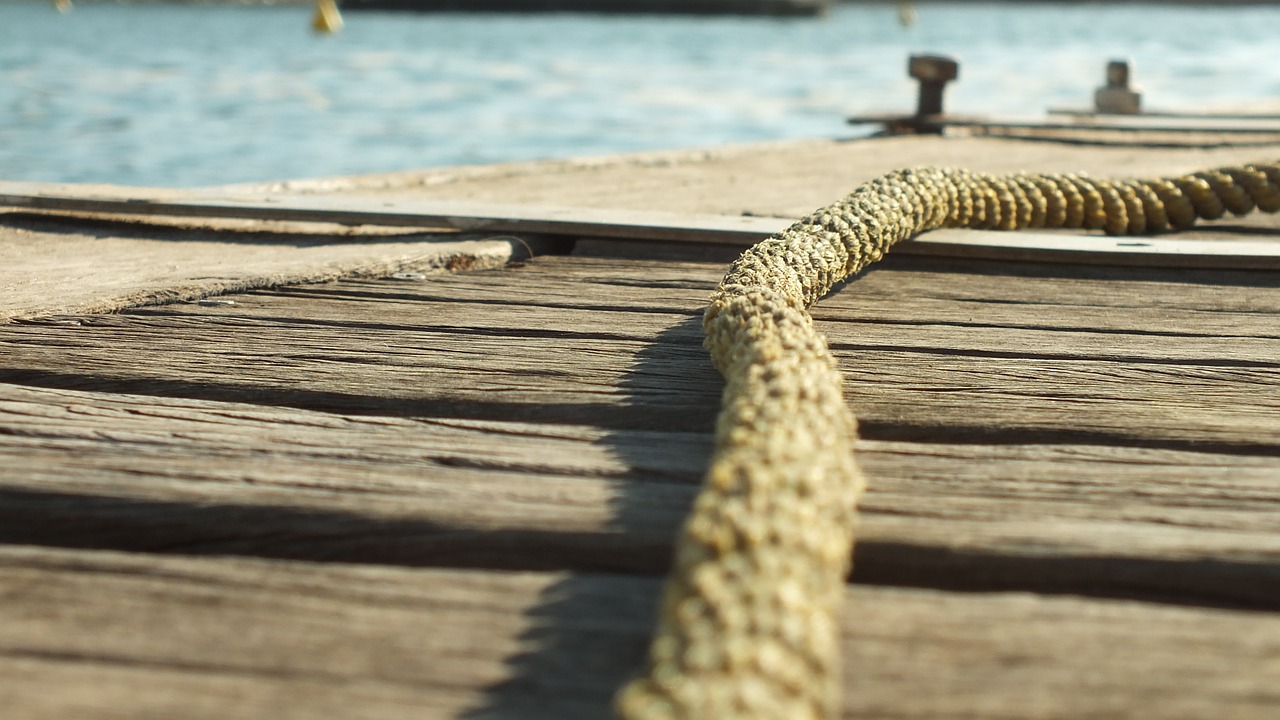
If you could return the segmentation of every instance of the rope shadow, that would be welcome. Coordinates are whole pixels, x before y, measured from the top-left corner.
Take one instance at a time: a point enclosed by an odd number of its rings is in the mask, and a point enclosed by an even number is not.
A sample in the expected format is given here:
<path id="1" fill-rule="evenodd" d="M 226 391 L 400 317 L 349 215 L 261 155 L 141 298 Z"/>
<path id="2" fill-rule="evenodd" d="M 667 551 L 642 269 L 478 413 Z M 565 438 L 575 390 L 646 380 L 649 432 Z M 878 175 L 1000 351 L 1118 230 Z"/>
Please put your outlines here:
<path id="1" fill-rule="evenodd" d="M 528 614 L 529 628 L 519 639 L 526 649 L 509 662 L 510 677 L 488 689 L 480 705 L 462 715 L 469 720 L 526 720 L 534 717 L 561 720 L 595 720 L 610 717 L 613 692 L 642 667 L 654 622 L 662 578 L 669 566 L 671 540 L 692 503 L 712 450 L 712 432 L 723 381 L 707 359 L 691 365 L 688 346 L 701 346 L 701 317 L 686 317 L 660 333 L 638 353 L 618 387 L 624 396 L 621 413 L 669 400 L 687 411 L 668 428 L 611 431 L 603 440 L 633 472 L 619 484 L 611 506 L 610 529 L 626 537 L 627 552 L 650 557 L 650 572 L 642 576 L 566 574 L 550 586 Z"/>

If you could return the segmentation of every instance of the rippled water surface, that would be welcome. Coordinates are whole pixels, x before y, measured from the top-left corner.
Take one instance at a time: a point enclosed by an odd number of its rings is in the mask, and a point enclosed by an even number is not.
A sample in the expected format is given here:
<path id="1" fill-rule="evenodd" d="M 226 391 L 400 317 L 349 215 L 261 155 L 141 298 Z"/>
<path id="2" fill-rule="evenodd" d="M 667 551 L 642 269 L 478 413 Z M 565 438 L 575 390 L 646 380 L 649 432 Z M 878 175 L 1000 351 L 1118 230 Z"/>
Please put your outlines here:
<path id="1" fill-rule="evenodd" d="M 911 109 L 916 91 L 904 72 L 907 55 L 921 50 L 954 54 L 962 61 L 961 80 L 948 90 L 948 109 L 960 112 L 1035 115 L 1051 105 L 1087 105 L 1110 57 L 1131 57 L 1148 107 L 1183 108 L 1280 99 L 1280 6 L 1230 6 L 919 4 L 919 24 L 903 30 L 893 5 L 844 5 L 822 19 L 620 17 L 580 15 L 416 15 L 346 12 L 346 31 L 335 37 L 313 37 L 306 6 L 80 4 L 63 16 L 42 1 L 0 0 L 0 178 L 187 186 L 776 139 L 854 134 L 842 121 L 848 113 Z"/>

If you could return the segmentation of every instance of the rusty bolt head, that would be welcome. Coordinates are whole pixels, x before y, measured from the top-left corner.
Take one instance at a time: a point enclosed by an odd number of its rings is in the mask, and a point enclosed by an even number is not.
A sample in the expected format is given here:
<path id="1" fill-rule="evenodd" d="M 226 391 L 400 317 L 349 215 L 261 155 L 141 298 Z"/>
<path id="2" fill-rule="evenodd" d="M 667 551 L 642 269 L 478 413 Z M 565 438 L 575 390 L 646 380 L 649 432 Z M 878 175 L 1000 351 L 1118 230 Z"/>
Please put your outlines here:
<path id="1" fill-rule="evenodd" d="M 954 80 L 958 77 L 959 63 L 950 57 L 935 55 L 914 55 L 909 57 L 908 72 L 909 76 L 922 82 L 935 83 L 944 83 Z"/>

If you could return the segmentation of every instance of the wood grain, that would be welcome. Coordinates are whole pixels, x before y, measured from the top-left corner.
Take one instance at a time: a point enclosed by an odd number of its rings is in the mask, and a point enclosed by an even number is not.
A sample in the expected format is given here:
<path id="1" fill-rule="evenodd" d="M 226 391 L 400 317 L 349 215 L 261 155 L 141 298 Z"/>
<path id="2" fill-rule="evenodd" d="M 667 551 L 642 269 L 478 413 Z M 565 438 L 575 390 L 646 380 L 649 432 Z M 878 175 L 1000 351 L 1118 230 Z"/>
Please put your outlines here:
<path id="1" fill-rule="evenodd" d="M 654 580 L 581 575 L 601 571 L 657 577 L 700 476 L 720 382 L 701 351 L 698 314 L 722 264 L 549 256 L 500 273 L 431 276 L 421 281 L 357 280 L 228 296 L 234 305 L 177 304 L 106 316 L 62 315 L 0 328 L 0 463 L 23 469 L 0 480 L 0 542 L 66 548 L 49 589 L 76 577 L 66 568 L 114 548 L 149 554 L 124 558 L 168 567 L 140 597 L 98 577 L 58 592 L 93 597 L 69 606 L 55 595 L 19 596 L 22 613 L 64 608 L 34 628 L 66 646 L 33 645 L 27 634 L 0 660 L 21 689 L 10 704 L 35 717 L 117 708 L 121 717 L 166 716 L 180 702 L 189 716 L 337 716 L 524 717 L 534 704 L 556 717 L 596 717 L 643 647 Z M 1278 286 L 1272 273 L 1131 270 L 899 258 L 860 278 L 820 305 L 815 314 L 845 364 L 849 398 L 865 421 L 860 456 L 870 476 L 850 610 L 850 717 L 1075 717 L 1102 716 L 1205 717 L 1223 708 L 1246 718 L 1271 702 L 1271 614 L 1221 614 L 1210 607 L 1276 610 L 1280 589 L 1280 461 L 1275 432 Z M 323 583 L 259 594 L 262 575 L 348 571 L 334 562 L 363 562 L 373 584 L 408 578 L 476 597 L 437 605 L 381 623 L 379 606 L 357 612 Z M 243 581 L 201 578 L 196 601 L 168 563 L 270 565 Z M 532 588 L 477 584 L 477 569 L 576 571 Z M 226 622 L 277 651 L 208 640 Z M 460 640 L 405 641 L 417 627 L 465 628 Z M 121 629 L 105 646 L 82 645 L 84 621 Z M 633 619 L 592 615 L 619 593 L 628 593 Z M 134 616 L 184 629 L 176 635 L 137 631 Z M 289 604 L 296 598 L 337 611 L 319 619 Z M 1043 595 L 955 595 L 960 591 L 1030 591 Z M 608 634 L 582 642 L 581 622 Z M 1222 654 L 1245 643 L 1249 663 Z M 265 558 L 184 560 L 173 555 Z M 1071 598 L 1142 598 L 1133 604 Z M 1209 683 L 1188 687 L 1212 665 Z"/>
<path id="2" fill-rule="evenodd" d="M 0 542 L 188 554 L 237 554 L 281 558 L 427 566 L 600 570 L 660 574 L 671 556 L 671 540 L 690 503 L 711 446 L 707 433 L 614 429 L 580 425 L 346 415 L 233 403 L 0 385 L 0 462 L 24 470 L 0 482 Z M 859 454 L 872 481 L 864 512 L 855 579 L 860 582 L 970 589 L 1017 589 L 1111 596 L 1137 596 L 1220 605 L 1275 608 L 1280 592 L 1280 511 L 1280 458 L 1094 445 L 987 445 L 862 441 Z"/>
<path id="3" fill-rule="evenodd" d="M 705 465 L 720 383 L 700 349 L 699 314 L 727 259 L 668 246 L 580 243 L 586 255 L 538 259 L 498 272 L 355 280 L 225 296 L 235 304 L 178 303 L 108 315 L 66 313 L 92 307 L 74 283 L 46 285 L 40 307 L 64 312 L 0 326 L 0 702 L 5 718 L 598 718 L 642 654 L 671 540 Z M 1277 433 L 1280 285 L 1275 272 L 1095 267 L 894 256 L 821 303 L 814 313 L 845 365 L 849 400 L 864 419 L 859 455 L 871 479 L 845 614 L 847 718 L 1270 718 L 1280 703 L 1280 441 Z M 888 168 L 924 162 L 1004 169 L 1170 172 L 1256 157 L 1256 151 L 1155 152 L 929 138 L 846 144 L 823 142 L 690 155 L 456 170 L 264 189 L 281 197 L 344 188 L 349 196 L 582 205 L 732 215 L 805 212 Z M 7 215 L 0 229 L 38 235 L 44 260 L 70 258 L 66 279 L 101 263 L 98 279 L 144 280 L 168 265 L 111 265 L 137 257 L 174 258 L 219 246 L 218 262 L 257 264 L 260 246 L 289 236 L 301 252 L 342 238 L 341 227 L 236 226 L 234 219 L 167 226 Z M 1202 229 L 1200 238 L 1269 239 L 1276 218 L 1249 218 L 1247 227 Z M 205 293 L 236 278 L 222 271 L 196 275 Z M 415 238 L 358 239 L 383 250 Z M 142 283 L 147 298 L 160 299 L 171 285 Z M 134 241 L 164 252 L 130 256 Z"/>
<path id="4" fill-rule="evenodd" d="M 325 281 L 342 277 L 385 276 L 401 271 L 431 272 L 499 267 L 537 252 L 566 252 L 567 242 L 531 236 L 520 238 L 398 229 L 352 228 L 293 223 L 236 224 L 208 227 L 199 224 L 159 225 L 8 212 L 0 202 L 0 250 L 6 261 L 0 280 L 0 323 L 59 312 L 109 312 L 132 306 L 198 299 L 221 293 L 293 283 Z"/>
<path id="5" fill-rule="evenodd" d="M 708 262 L 665 271 L 652 266 L 596 265 L 587 277 L 567 275 L 580 261 L 548 259 L 511 272 L 425 285 L 390 281 L 238 297 L 234 306 L 182 306 L 111 316 L 54 318 L 0 328 L 8 360 L 0 381 L 45 386 L 236 401 L 348 413 L 595 424 L 607 427 L 706 430 L 718 403 L 719 383 L 700 346 L 698 314 L 704 289 L 716 281 L 721 268 Z M 1014 265 L 1012 275 L 875 270 L 823 305 L 818 317 L 849 377 L 847 393 L 870 439 L 986 441 L 1000 435 L 1019 442 L 1103 442 L 1228 452 L 1280 453 L 1272 421 L 1279 411 L 1280 343 L 1266 314 L 1280 303 L 1274 274 L 1241 272 L 1239 286 L 1195 281 L 1207 273 L 1146 271 L 1118 283 L 1116 271 L 1060 277 Z M 1111 327 L 1086 328 L 1079 307 L 1116 315 Z M 1007 327 L 981 313 L 990 305 L 1007 317 L 1022 309 L 1021 327 Z M 639 273 L 658 288 L 647 303 L 634 279 Z M 1212 331 L 1219 311 L 1232 330 L 1221 334 Z M 890 318 L 863 311 L 870 304 Z"/>
<path id="6" fill-rule="evenodd" d="M 535 205 L 539 204 L 650 211 L 656 209 L 680 213 L 798 217 L 842 197 L 859 184 L 899 168 L 923 166 L 961 167 L 981 172 L 1085 172 L 1099 177 L 1163 176 L 1245 162 L 1269 161 L 1280 155 L 1280 144 L 1248 147 L 1145 147 L 1136 142 L 1114 147 L 975 137 L 904 136 L 858 140 L 819 139 L 604 157 L 432 169 L 364 176 L 250 185 L 225 189 L 238 194 L 271 193 L 284 197 L 337 193 L 347 199 L 370 195 L 388 202 L 408 198 L 427 200 Z M 1246 220 L 1255 227 L 1277 227 L 1277 216 L 1255 215 Z"/>
<path id="7" fill-rule="evenodd" d="M 0 689 L 8 718 L 280 718 L 596 718 L 606 716 L 611 691 L 643 657 L 658 581 L 633 577 L 366 567 L 224 558 L 194 559 L 0 546 L 0 671 L 7 680 Z M 1280 619 L 1274 615 L 1020 594 L 977 594 L 854 587 L 845 601 L 846 718 L 1081 718 L 1086 717 L 1269 718 L 1280 698 Z"/>

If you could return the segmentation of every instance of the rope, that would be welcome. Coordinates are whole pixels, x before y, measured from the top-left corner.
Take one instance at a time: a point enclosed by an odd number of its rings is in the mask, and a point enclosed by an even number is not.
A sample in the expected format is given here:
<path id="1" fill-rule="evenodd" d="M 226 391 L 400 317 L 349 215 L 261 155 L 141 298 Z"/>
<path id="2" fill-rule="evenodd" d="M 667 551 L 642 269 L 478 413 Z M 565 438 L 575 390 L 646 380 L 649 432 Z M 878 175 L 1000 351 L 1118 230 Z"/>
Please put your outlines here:
<path id="1" fill-rule="evenodd" d="M 726 382 L 716 429 L 715 449 L 704 485 L 677 540 L 673 570 L 665 586 L 646 675 L 626 685 L 615 698 L 617 714 L 625 720 L 817 720 L 837 717 L 841 695 L 839 671 L 839 615 L 851 561 L 856 502 L 865 483 L 853 456 L 857 422 L 844 402 L 838 366 L 806 310 L 835 284 L 878 260 L 895 243 L 939 226 L 1013 230 L 1024 228 L 1086 228 L 1126 234 L 1189 228 L 1197 218 L 1280 210 L 1280 162 L 1219 169 L 1168 179 L 1111 181 L 1076 175 L 987 175 L 952 169 L 899 170 L 863 185 L 846 198 L 807 217 L 746 251 L 732 266 L 711 299 L 704 320 L 707 348 Z"/>

